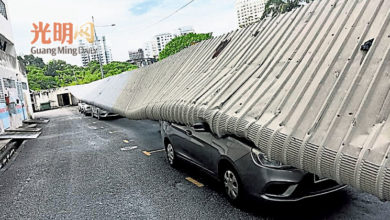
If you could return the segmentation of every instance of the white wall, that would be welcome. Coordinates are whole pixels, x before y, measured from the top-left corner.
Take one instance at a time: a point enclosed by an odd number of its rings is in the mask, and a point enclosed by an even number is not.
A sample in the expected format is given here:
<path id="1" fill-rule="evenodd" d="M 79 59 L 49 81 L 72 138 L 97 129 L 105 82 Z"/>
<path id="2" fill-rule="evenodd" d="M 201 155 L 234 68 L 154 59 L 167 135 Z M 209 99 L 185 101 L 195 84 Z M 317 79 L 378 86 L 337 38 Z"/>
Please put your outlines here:
<path id="1" fill-rule="evenodd" d="M 12 55 L 12 56 L 16 56 L 16 52 L 14 46 L 14 42 L 10 20 L 10 14 L 8 9 L 7 2 L 6 0 L 1 0 L 5 3 L 6 7 L 7 15 L 8 19 L 7 19 L 1 15 L 0 16 L 0 38 L 2 41 L 6 40 L 7 42 L 7 49 L 6 53 Z"/>
<path id="2" fill-rule="evenodd" d="M 67 87 L 62 88 L 50 89 L 48 90 L 36 91 L 32 93 L 33 97 L 33 102 L 35 106 L 35 110 L 37 111 L 41 111 L 41 104 L 45 103 L 50 102 L 51 108 L 56 108 L 60 107 L 60 104 L 58 99 L 58 95 L 64 94 L 68 94 L 70 103 L 71 105 L 75 105 L 78 103 L 74 103 L 75 101 L 72 97 Z"/>

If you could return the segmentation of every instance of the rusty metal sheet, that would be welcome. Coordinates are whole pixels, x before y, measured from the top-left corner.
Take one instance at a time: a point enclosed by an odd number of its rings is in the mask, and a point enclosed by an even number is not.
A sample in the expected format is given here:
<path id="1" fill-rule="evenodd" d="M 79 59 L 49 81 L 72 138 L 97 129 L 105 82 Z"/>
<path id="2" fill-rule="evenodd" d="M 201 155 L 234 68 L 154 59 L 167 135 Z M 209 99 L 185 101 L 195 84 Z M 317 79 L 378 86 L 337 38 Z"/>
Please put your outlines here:
<path id="1" fill-rule="evenodd" d="M 152 65 L 86 85 L 69 88 L 73 94 L 82 100 L 132 119 L 149 119 L 183 123 L 190 125 L 200 121 L 208 122 L 216 135 L 233 134 L 250 140 L 271 158 L 321 176 L 327 177 L 375 195 L 384 200 L 390 200 L 390 123 L 389 119 L 390 109 L 390 1 L 378 0 L 317 0 L 305 6 L 287 13 L 197 44 Z"/>

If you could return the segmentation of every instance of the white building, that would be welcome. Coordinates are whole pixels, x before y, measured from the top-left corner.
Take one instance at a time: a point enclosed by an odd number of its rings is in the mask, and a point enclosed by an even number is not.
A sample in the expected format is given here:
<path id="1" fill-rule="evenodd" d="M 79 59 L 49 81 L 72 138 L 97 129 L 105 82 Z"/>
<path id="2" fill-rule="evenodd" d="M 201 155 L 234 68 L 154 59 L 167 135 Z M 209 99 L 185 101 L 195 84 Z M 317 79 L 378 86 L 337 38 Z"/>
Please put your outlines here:
<path id="1" fill-rule="evenodd" d="M 62 88 L 47 89 L 49 90 L 33 91 L 31 95 L 34 111 L 41 111 L 53 109 L 65 106 L 76 105 L 77 105 L 78 101 L 69 91 L 68 87 L 60 87 Z"/>
<path id="2" fill-rule="evenodd" d="M 147 58 L 157 58 L 158 56 L 157 43 L 154 41 L 149 41 L 145 43 L 144 48 L 144 56 Z"/>
<path id="3" fill-rule="evenodd" d="M 167 33 L 161 33 L 163 34 L 155 35 L 152 40 L 153 41 L 146 42 L 144 50 L 146 59 L 147 58 L 158 58 L 160 52 L 165 48 L 166 44 L 170 42 L 172 39 L 176 37 L 176 35 L 175 34 Z"/>
<path id="4" fill-rule="evenodd" d="M 236 3 L 236 9 L 238 20 L 239 27 L 245 27 L 260 20 L 262 16 L 265 9 L 265 1 L 263 0 L 237 0 Z"/>
<path id="5" fill-rule="evenodd" d="M 9 13 L 6 0 L 0 0 L 0 132 L 2 132 L 8 128 L 16 128 L 22 126 L 22 121 L 32 117 L 32 107 L 26 73 L 23 65 L 18 61 L 14 44 Z"/>
<path id="6" fill-rule="evenodd" d="M 181 36 L 191 33 L 195 33 L 195 31 L 192 26 L 185 26 L 178 28 L 178 34 Z"/>
<path id="7" fill-rule="evenodd" d="M 104 35 L 102 38 L 97 38 L 94 43 L 90 43 L 84 40 L 80 40 L 79 43 L 79 47 L 82 47 L 83 49 L 81 53 L 81 58 L 82 64 L 83 66 L 87 66 L 91 61 L 95 61 L 99 62 L 99 56 L 103 65 L 112 62 L 112 55 L 111 50 L 107 45 L 106 39 Z M 91 52 L 91 51 L 95 51 L 96 52 Z"/>
<path id="8" fill-rule="evenodd" d="M 173 34 L 169 33 L 165 33 L 161 34 L 154 36 L 154 40 L 157 44 L 157 49 L 159 53 L 165 48 L 166 44 L 170 42 L 174 37 L 177 37 Z"/>

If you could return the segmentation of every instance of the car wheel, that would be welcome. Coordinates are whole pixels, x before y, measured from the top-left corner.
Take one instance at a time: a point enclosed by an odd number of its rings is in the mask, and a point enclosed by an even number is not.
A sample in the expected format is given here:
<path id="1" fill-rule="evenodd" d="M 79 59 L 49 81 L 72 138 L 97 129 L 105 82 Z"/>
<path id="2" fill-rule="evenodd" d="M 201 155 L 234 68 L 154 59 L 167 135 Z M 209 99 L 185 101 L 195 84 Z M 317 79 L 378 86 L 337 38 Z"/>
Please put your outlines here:
<path id="1" fill-rule="evenodd" d="M 241 183 L 239 177 L 234 169 L 230 167 L 229 167 L 224 170 L 222 178 L 223 182 L 224 190 L 224 192 L 230 202 L 236 205 L 240 201 L 243 196 L 241 195 L 243 194 L 242 189 Z"/>
<path id="2" fill-rule="evenodd" d="M 176 155 L 172 144 L 170 143 L 168 143 L 166 149 L 166 153 L 168 161 L 168 163 L 171 165 L 169 166 L 175 167 L 177 163 Z"/>

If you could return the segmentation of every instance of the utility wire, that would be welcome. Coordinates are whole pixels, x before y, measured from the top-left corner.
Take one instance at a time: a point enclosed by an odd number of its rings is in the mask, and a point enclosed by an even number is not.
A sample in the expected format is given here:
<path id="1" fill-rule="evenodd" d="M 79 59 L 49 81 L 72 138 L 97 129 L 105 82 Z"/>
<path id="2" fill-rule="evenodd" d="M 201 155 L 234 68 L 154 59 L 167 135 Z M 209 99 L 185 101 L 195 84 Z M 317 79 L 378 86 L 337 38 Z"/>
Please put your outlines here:
<path id="1" fill-rule="evenodd" d="M 182 10 L 195 1 L 196 0 L 190 0 L 190 1 L 176 10 L 167 16 L 161 19 L 155 23 L 151 25 L 148 27 L 146 28 L 149 28 L 162 22 L 163 21 L 164 21 L 171 17 L 177 13 Z"/>
<path id="2" fill-rule="evenodd" d="M 131 33 L 138 33 L 138 32 L 146 30 L 166 20 L 179 12 L 188 6 L 196 0 L 191 0 L 179 8 L 177 9 L 167 16 L 157 21 L 157 22 L 145 27 L 145 26 L 141 28 L 142 27 L 135 27 L 134 31 L 130 32 Z"/>

